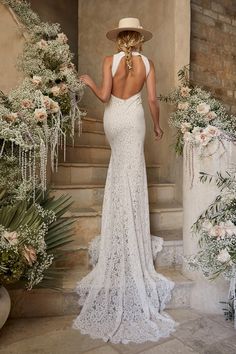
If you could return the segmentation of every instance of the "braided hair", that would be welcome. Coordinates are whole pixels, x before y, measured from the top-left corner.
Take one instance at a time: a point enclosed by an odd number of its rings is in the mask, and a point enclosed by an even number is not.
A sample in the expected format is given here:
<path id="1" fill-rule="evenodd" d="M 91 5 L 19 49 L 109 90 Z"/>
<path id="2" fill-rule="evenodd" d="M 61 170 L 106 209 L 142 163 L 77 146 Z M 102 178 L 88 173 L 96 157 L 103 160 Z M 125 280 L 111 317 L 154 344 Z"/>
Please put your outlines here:
<path id="1" fill-rule="evenodd" d="M 128 31 L 123 31 L 118 34 L 117 39 L 117 48 L 118 52 L 120 51 L 124 51 L 125 53 L 125 57 L 127 66 L 129 70 L 131 70 L 133 66 L 132 59 L 132 52 L 133 50 L 137 50 L 142 51 L 142 44 L 144 41 L 144 37 L 141 33 L 134 31 L 126 30 Z"/>

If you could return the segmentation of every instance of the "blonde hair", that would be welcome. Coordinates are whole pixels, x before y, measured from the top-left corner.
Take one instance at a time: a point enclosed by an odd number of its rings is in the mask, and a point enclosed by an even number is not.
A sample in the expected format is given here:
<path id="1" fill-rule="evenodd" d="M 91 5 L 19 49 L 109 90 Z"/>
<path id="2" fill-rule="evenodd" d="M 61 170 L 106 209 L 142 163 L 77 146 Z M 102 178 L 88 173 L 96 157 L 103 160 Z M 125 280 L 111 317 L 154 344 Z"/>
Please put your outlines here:
<path id="1" fill-rule="evenodd" d="M 132 50 L 135 50 L 142 51 L 142 44 L 144 41 L 144 36 L 140 33 L 136 31 L 132 31 L 128 30 L 127 31 L 123 31 L 118 34 L 116 42 L 117 44 L 117 48 L 118 52 L 123 51 L 125 52 L 126 63 L 128 67 L 129 70 L 131 70 L 133 66 L 132 59 Z"/>

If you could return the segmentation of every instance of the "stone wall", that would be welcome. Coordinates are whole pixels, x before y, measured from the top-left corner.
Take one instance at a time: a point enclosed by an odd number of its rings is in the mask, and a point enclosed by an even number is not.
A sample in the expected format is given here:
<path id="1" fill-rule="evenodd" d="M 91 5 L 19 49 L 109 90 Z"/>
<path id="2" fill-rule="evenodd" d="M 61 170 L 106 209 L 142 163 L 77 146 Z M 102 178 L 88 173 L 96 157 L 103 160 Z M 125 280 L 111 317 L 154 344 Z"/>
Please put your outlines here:
<path id="1" fill-rule="evenodd" d="M 55 22 L 60 24 L 62 30 L 68 37 L 71 50 L 74 54 L 74 62 L 77 66 L 78 60 L 78 0 L 70 0 L 69 2 L 65 0 L 46 0 L 42 1 L 34 0 L 30 0 L 31 5 L 33 10 L 38 14 L 43 21 L 47 21 L 51 23 Z"/>
<path id="2" fill-rule="evenodd" d="M 17 70 L 16 65 L 16 59 L 22 51 L 23 46 L 24 42 L 24 38 L 17 25 L 13 19 L 7 7 L 1 4 L 0 5 L 0 79 L 0 90 L 7 93 L 13 88 L 17 86 L 21 82 L 22 78 L 22 74 Z"/>
<path id="3" fill-rule="evenodd" d="M 191 78 L 193 82 L 213 92 L 214 96 L 220 99 L 233 114 L 236 114 L 236 0 L 191 0 L 191 52 L 190 56 L 191 68 Z"/>

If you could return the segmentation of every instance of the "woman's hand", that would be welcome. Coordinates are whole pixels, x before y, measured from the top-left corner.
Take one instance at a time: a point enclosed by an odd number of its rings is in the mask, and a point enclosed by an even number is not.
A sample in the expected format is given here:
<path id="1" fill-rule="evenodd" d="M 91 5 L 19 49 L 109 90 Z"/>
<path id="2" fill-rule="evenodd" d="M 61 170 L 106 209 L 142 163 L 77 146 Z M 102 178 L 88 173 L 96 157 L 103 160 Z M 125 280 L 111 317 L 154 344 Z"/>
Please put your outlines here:
<path id="1" fill-rule="evenodd" d="M 160 140 L 162 137 L 164 133 L 160 127 L 161 126 L 154 126 L 155 139 L 158 140 Z"/>
<path id="2" fill-rule="evenodd" d="M 89 75 L 85 74 L 83 76 L 82 74 L 79 78 L 82 82 L 86 84 L 87 86 L 92 87 L 93 83 L 93 81 L 91 77 Z"/>

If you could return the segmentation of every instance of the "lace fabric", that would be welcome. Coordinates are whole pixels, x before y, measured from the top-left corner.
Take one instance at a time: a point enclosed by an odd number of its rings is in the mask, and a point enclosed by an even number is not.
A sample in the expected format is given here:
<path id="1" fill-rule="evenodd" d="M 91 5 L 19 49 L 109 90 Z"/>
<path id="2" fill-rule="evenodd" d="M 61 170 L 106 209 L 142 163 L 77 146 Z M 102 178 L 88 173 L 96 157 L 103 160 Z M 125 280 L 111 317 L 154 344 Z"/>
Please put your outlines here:
<path id="1" fill-rule="evenodd" d="M 84 334 L 89 334 L 93 338 L 100 338 L 107 342 L 120 343 L 155 341 L 167 336 L 174 330 L 177 323 L 167 314 L 163 311 L 167 302 L 171 299 L 171 292 L 174 286 L 174 282 L 161 274 L 156 272 L 153 260 L 162 247 L 163 239 L 156 236 L 150 235 L 149 209 L 146 168 L 144 154 L 145 122 L 141 94 L 137 94 L 127 99 L 122 99 L 112 96 L 105 108 L 104 117 L 104 127 L 105 133 L 111 146 L 111 156 L 107 173 L 102 210 L 101 234 L 95 237 L 89 246 L 89 253 L 93 269 L 76 284 L 75 290 L 79 296 L 78 304 L 82 306 L 80 314 L 74 319 L 72 327 L 79 330 Z"/>

